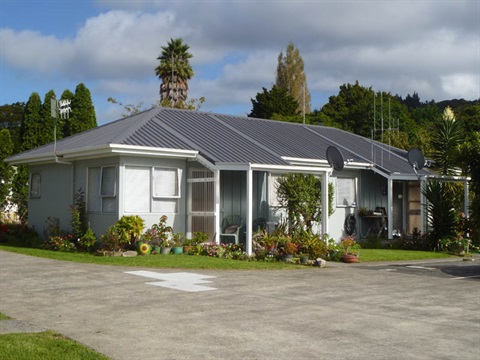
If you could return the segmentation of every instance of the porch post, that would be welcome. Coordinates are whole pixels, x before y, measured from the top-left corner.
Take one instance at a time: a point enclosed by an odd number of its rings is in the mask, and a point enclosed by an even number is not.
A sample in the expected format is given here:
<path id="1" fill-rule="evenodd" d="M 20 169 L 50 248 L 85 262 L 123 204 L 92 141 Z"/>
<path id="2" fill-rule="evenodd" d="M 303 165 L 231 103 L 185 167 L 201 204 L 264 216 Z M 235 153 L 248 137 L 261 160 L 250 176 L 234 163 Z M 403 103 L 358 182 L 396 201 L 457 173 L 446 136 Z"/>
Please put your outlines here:
<path id="1" fill-rule="evenodd" d="M 387 215 L 387 239 L 391 239 L 392 238 L 393 230 L 393 182 L 392 178 L 388 178 L 387 181 L 387 210 L 388 208 Z"/>
<path id="2" fill-rule="evenodd" d="M 427 204 L 427 200 L 425 196 L 424 195 L 422 190 L 426 183 L 426 179 L 423 175 L 419 180 L 420 180 L 420 221 L 421 235 L 426 234 L 426 212 L 425 212 Z"/>
<path id="3" fill-rule="evenodd" d="M 464 213 L 467 219 L 469 218 L 469 187 L 468 180 L 465 180 L 464 185 Z"/>
<path id="4" fill-rule="evenodd" d="M 214 226 L 215 230 L 214 241 L 217 244 L 221 243 L 220 242 L 221 225 L 220 222 L 220 170 L 216 169 L 218 170 L 214 170 Z"/>
<path id="5" fill-rule="evenodd" d="M 249 163 L 247 174 L 247 190 L 246 197 L 247 195 L 246 208 L 246 251 L 249 256 L 252 254 L 252 223 L 253 201 L 253 172 Z"/>
<path id="6" fill-rule="evenodd" d="M 329 230 L 328 221 L 329 216 L 328 215 L 329 193 L 328 188 L 329 190 L 329 173 L 330 172 L 326 171 L 322 174 L 322 204 L 321 223 L 322 235 L 323 235 L 327 234 Z"/>

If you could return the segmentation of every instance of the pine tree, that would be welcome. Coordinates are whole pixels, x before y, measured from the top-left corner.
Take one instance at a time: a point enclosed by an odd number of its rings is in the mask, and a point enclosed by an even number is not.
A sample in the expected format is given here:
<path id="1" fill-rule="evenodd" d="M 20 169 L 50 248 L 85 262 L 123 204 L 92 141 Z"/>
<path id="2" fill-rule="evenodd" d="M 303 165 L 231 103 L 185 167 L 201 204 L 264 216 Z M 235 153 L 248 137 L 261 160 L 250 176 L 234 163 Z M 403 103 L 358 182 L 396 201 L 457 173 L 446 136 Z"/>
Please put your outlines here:
<path id="1" fill-rule="evenodd" d="M 24 118 L 21 127 L 21 142 L 22 140 L 21 149 L 23 151 L 28 150 L 39 146 L 43 144 L 40 139 L 40 135 L 42 131 L 42 122 L 41 111 L 42 105 L 40 97 L 38 93 L 34 92 L 31 95 L 25 107 Z"/>
<path id="2" fill-rule="evenodd" d="M 94 128 L 97 126 L 95 111 L 92 101 L 90 92 L 86 86 L 82 83 L 76 85 L 75 94 L 70 105 L 71 109 L 69 118 L 66 123 L 65 130 L 65 136 L 68 136 Z"/>
<path id="3" fill-rule="evenodd" d="M 51 105 L 51 99 L 56 99 L 56 95 L 54 91 L 55 90 L 51 90 L 45 94 L 44 100 L 41 108 L 42 128 L 42 132 L 39 134 L 40 138 L 41 145 L 49 143 L 54 141 L 54 129 L 55 119 L 52 115 Z"/>
<path id="4" fill-rule="evenodd" d="M 289 43 L 285 56 L 281 51 L 278 57 L 278 63 L 276 73 L 276 86 L 287 90 L 288 94 L 290 95 L 298 102 L 297 113 L 301 114 L 305 109 L 305 113 L 310 113 L 310 103 L 311 99 L 307 84 L 306 75 L 304 69 L 304 63 L 302 58 L 298 49 L 295 48 L 293 43 Z"/>

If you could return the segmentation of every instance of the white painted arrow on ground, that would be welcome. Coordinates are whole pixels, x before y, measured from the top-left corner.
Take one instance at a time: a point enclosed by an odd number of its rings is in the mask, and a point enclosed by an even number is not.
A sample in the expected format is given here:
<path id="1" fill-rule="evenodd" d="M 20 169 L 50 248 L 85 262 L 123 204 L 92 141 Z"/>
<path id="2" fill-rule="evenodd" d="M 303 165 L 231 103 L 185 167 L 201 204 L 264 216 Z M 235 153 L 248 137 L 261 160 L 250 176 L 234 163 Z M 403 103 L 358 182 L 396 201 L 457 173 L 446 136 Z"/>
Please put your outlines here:
<path id="1" fill-rule="evenodd" d="M 151 271 L 130 271 L 124 273 L 160 280 L 162 281 L 146 282 L 146 284 L 164 287 L 189 292 L 198 292 L 203 291 L 216 290 L 216 288 L 200 285 L 199 284 L 211 283 L 211 281 L 203 280 L 206 279 L 215 278 L 215 276 L 211 276 L 193 273 L 180 272 L 178 273 L 159 273 Z"/>

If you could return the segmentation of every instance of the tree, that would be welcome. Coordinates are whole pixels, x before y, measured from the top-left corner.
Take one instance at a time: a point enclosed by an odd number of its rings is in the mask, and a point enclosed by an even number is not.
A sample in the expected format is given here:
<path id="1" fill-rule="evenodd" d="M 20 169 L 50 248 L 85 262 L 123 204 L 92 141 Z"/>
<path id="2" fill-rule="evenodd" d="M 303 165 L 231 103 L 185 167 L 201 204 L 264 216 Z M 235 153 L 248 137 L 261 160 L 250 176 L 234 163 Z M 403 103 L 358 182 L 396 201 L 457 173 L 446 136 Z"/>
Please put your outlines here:
<path id="1" fill-rule="evenodd" d="M 421 191 L 427 200 L 426 208 L 429 226 L 429 234 L 428 234 L 430 249 L 433 250 L 437 248 L 439 241 L 443 238 L 450 238 L 454 237 L 457 223 L 454 208 L 454 204 L 446 183 L 435 180 L 426 182 Z"/>
<path id="2" fill-rule="evenodd" d="M 277 181 L 277 196 L 281 206 L 287 209 L 290 228 L 290 232 L 303 231 L 311 231 L 314 222 L 321 222 L 322 196 L 322 180 L 311 174 L 289 173 L 289 174 L 279 177 Z M 328 186 L 329 197 L 328 212 L 329 216 L 334 212 L 333 201 L 333 195 L 334 191 L 333 184 L 329 183 Z"/>
<path id="3" fill-rule="evenodd" d="M 298 104 L 296 100 L 283 88 L 278 87 L 275 84 L 270 91 L 263 87 L 263 93 L 257 93 L 255 100 L 251 99 L 253 107 L 251 113 L 247 116 L 252 117 L 266 119 L 278 119 L 282 116 L 291 116 L 295 114 Z"/>
<path id="4" fill-rule="evenodd" d="M 66 128 L 65 135 L 68 136 L 94 128 L 97 126 L 96 116 L 89 89 L 82 83 L 79 83 L 76 88 L 74 96 L 71 103 L 71 110 L 69 118 L 66 123 Z M 70 94 L 64 92 L 65 96 L 70 96 Z"/>
<path id="5" fill-rule="evenodd" d="M 30 97 L 26 104 L 25 109 L 24 118 L 21 127 L 21 134 L 20 134 L 22 143 L 21 146 L 21 150 L 23 151 L 27 150 L 43 145 L 41 137 L 39 135 L 41 134 L 43 125 L 42 122 L 41 113 L 40 115 L 42 105 L 40 97 L 38 93 L 33 92 Z"/>
<path id="6" fill-rule="evenodd" d="M 10 133 L 10 137 L 12 142 L 14 146 L 13 154 L 14 154 L 20 151 L 20 132 L 21 126 L 23 119 L 24 113 L 25 103 L 21 102 L 10 104 L 5 104 L 0 107 L 0 129 L 8 129 Z"/>
<path id="7" fill-rule="evenodd" d="M 14 146 L 8 129 L 1 129 L 0 132 L 0 209 L 5 207 L 8 202 L 8 198 L 10 194 L 12 181 L 13 171 L 12 166 L 5 162 L 3 160 L 13 154 Z"/>
<path id="8" fill-rule="evenodd" d="M 185 103 L 188 97 L 188 82 L 194 75 L 193 70 L 188 60 L 194 56 L 188 52 L 189 45 L 183 43 L 182 37 L 176 39 L 170 39 L 166 46 L 161 47 L 162 51 L 160 56 L 156 59 L 161 61 L 155 69 L 155 73 L 162 82 L 160 86 L 160 99 L 162 103 L 167 100 L 173 108 L 178 102 Z"/>
<path id="9" fill-rule="evenodd" d="M 41 143 L 41 145 L 49 143 L 54 140 L 54 136 L 55 118 L 52 117 L 52 112 L 51 107 L 52 109 L 51 99 L 56 99 L 56 95 L 54 90 L 49 90 L 45 95 L 44 100 L 42 104 L 40 113 L 42 121 L 42 131 L 39 135 L 39 140 Z M 58 134 L 62 132 L 60 131 Z"/>
<path id="10" fill-rule="evenodd" d="M 475 246 L 480 246 L 480 132 L 475 132 L 470 135 L 470 140 L 463 142 L 459 147 L 459 162 L 462 169 L 462 175 L 471 177 L 471 181 L 469 182 L 470 194 L 470 200 L 469 213 L 471 225 L 470 227 L 472 240 Z"/>
<path id="11" fill-rule="evenodd" d="M 306 75 L 304 69 L 304 63 L 302 58 L 298 49 L 295 48 L 293 43 L 291 41 L 287 47 L 285 55 L 281 51 L 278 57 L 278 63 L 276 71 L 276 81 L 275 85 L 279 88 L 285 89 L 289 95 L 291 95 L 297 102 L 297 113 L 301 114 L 305 109 L 305 113 L 310 113 L 310 102 L 311 100 L 309 91 L 307 85 Z"/>

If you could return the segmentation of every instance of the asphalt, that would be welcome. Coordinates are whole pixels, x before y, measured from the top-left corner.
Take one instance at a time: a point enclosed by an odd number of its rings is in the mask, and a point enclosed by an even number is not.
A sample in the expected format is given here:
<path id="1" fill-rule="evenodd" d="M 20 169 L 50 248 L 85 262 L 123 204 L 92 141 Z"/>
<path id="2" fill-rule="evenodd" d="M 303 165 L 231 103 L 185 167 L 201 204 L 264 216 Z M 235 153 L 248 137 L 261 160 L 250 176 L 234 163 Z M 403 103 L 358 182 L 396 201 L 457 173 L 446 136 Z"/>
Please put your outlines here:
<path id="1" fill-rule="evenodd" d="M 163 269 L 145 269 L 64 262 L 0 251 L 0 312 L 14 318 L 17 324 L 4 331 L 9 332 L 50 329 L 76 340 L 113 359 L 324 359 L 480 359 L 480 260 L 465 262 L 461 260 L 363 264 L 328 264 L 326 269 L 312 268 L 297 270 L 265 271 L 190 271 Z M 186 284 L 177 282 L 188 277 L 198 274 L 196 291 L 189 292 Z M 153 273 L 139 273 L 142 269 Z M 146 274 L 157 279 L 141 276 Z"/>

